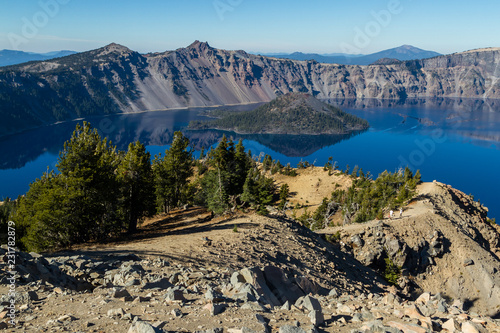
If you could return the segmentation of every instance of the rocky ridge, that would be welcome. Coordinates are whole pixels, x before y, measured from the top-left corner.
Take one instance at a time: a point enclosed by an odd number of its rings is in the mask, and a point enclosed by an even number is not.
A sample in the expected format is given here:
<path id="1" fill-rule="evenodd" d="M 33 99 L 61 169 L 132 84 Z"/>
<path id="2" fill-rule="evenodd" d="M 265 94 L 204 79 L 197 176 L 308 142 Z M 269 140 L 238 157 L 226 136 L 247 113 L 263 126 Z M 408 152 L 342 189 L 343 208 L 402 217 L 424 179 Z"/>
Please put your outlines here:
<path id="1" fill-rule="evenodd" d="M 14 330 L 3 322 L 0 327 L 9 331 L 41 331 L 106 332 L 266 332 L 399 332 L 500 332 L 499 321 L 464 309 L 464 303 L 458 300 L 451 301 L 440 294 L 423 293 L 414 301 L 400 298 L 395 288 L 375 291 L 357 290 L 351 286 L 323 288 L 305 276 L 293 276 L 282 269 L 271 265 L 263 267 L 246 267 L 239 270 L 219 267 L 205 267 L 166 261 L 161 257 L 142 259 L 134 254 L 112 255 L 97 260 L 85 255 L 64 256 L 60 255 L 43 257 L 37 253 L 20 253 L 20 285 L 16 298 L 19 326 Z M 5 318 L 7 297 L 2 296 L 0 316 Z"/>
<path id="2" fill-rule="evenodd" d="M 338 233 L 344 251 L 351 254 L 358 260 L 365 265 L 381 271 L 386 267 L 386 258 L 403 269 L 397 284 L 408 294 L 417 294 L 423 290 L 434 293 L 440 293 L 447 297 L 464 301 L 467 307 L 494 316 L 500 314 L 500 237 L 499 226 L 486 221 L 487 209 L 462 192 L 442 183 L 435 182 L 420 185 L 418 197 L 406 207 L 402 217 L 387 219 L 361 224 L 325 229 L 320 233 L 333 234 Z"/>
<path id="3" fill-rule="evenodd" d="M 500 99 L 499 69 L 500 53 L 499 49 L 484 49 L 426 59 L 385 65 L 355 66 L 319 63 L 312 61 L 299 61 L 266 57 L 249 54 L 243 51 L 228 51 L 213 48 L 206 43 L 196 41 L 188 47 L 166 52 L 143 55 L 116 44 L 111 44 L 103 48 L 57 59 L 0 68 L 0 97 L 1 123 L 11 124 L 2 131 L 7 133 L 47 123 L 94 114 L 143 111 L 192 106 L 207 106 L 261 102 L 267 102 L 280 95 L 292 92 L 308 93 L 320 99 L 391 99 L 451 97 L 458 98 Z M 50 100 L 50 105 L 43 101 L 41 97 Z M 25 91 L 30 91 L 30 98 L 26 98 Z"/>

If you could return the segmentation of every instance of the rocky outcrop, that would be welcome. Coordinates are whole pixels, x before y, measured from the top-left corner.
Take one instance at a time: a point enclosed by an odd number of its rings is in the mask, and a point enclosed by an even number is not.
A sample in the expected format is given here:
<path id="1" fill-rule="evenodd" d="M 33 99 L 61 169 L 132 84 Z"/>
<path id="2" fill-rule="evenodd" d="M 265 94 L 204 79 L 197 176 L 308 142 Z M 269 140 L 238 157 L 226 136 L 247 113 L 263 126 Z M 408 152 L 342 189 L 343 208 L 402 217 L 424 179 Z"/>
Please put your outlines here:
<path id="1" fill-rule="evenodd" d="M 407 294 L 417 294 L 424 290 L 445 295 L 450 298 L 462 300 L 467 307 L 479 311 L 484 311 L 492 315 L 498 314 L 500 301 L 500 227 L 487 221 L 487 209 L 464 193 L 444 184 L 435 182 L 420 185 L 419 189 L 420 195 L 406 207 L 402 217 L 373 221 L 363 224 L 341 227 L 330 230 L 326 233 L 339 232 L 341 248 L 365 265 L 373 268 L 382 274 L 386 273 L 387 266 L 390 262 L 401 269 L 397 284 Z"/>
<path id="2" fill-rule="evenodd" d="M 99 259 L 79 256 L 68 257 L 60 256 L 43 257 L 39 255 L 20 253 L 24 267 L 28 267 L 31 282 L 19 284 L 16 295 L 17 316 L 18 324 L 15 328 L 5 322 L 0 322 L 0 328 L 13 332 L 20 329 L 26 332 L 37 331 L 41 325 L 50 331 L 66 330 L 75 331 L 99 331 L 130 332 L 279 332 L 392 332 L 500 332 L 500 322 L 487 316 L 467 311 L 460 300 L 452 301 L 440 294 L 421 293 L 414 301 L 404 300 L 394 291 L 373 293 L 367 292 L 352 294 L 347 292 L 339 293 L 335 288 L 328 290 L 318 288 L 305 277 L 288 276 L 281 268 L 269 266 L 263 268 L 247 267 L 232 273 L 223 268 L 198 269 L 168 262 L 160 258 L 152 259 L 141 259 L 133 255 L 106 256 Z M 94 287 L 91 291 L 75 291 L 72 286 L 54 285 L 49 274 L 39 279 L 40 273 L 47 270 L 54 272 L 56 266 L 74 267 L 65 271 L 70 275 L 83 276 L 82 272 L 104 276 L 90 280 Z M 5 295 L 0 298 L 0 315 L 5 316 L 10 299 Z M 105 264 L 109 269 L 104 272 L 98 268 Z"/>
<path id="3" fill-rule="evenodd" d="M 188 47 L 166 52 L 143 55 L 113 43 L 101 49 L 52 60 L 0 68 L 0 124 L 10 124 L 1 130 L 3 134 L 50 122 L 89 115 L 119 112 L 131 112 L 190 106 L 206 106 L 260 102 L 267 102 L 280 95 L 292 92 L 306 92 L 320 99 L 396 99 L 438 97 L 500 99 L 499 65 L 500 61 L 500 49 L 484 49 L 421 60 L 415 60 L 385 65 L 355 66 L 318 63 L 314 61 L 300 61 L 272 58 L 248 54 L 243 51 L 229 51 L 212 48 L 208 44 L 196 41 Z"/>

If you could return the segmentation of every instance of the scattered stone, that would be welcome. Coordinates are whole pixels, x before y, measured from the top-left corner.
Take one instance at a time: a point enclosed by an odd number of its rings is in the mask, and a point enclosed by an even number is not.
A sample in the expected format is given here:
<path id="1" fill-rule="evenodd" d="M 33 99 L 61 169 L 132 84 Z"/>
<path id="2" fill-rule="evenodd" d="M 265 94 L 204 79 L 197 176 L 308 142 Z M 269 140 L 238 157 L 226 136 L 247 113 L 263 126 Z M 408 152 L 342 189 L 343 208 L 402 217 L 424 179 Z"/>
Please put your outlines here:
<path id="1" fill-rule="evenodd" d="M 207 309 L 209 312 L 211 316 L 215 316 L 223 312 L 226 307 L 226 304 L 219 304 L 209 303 L 203 307 L 205 308 L 203 309 Z"/>
<path id="2" fill-rule="evenodd" d="M 131 299 L 131 296 L 129 292 L 125 289 L 115 289 L 113 293 L 113 298 L 120 298 Z"/>
<path id="3" fill-rule="evenodd" d="M 304 308 L 308 310 L 309 311 L 321 311 L 321 306 L 318 300 L 315 298 L 308 295 L 309 296 L 302 297 L 297 300 L 295 304 L 298 308 Z"/>
<path id="4" fill-rule="evenodd" d="M 469 315 L 465 313 L 462 313 L 457 316 L 456 317 L 457 319 L 461 321 L 465 321 L 469 320 L 470 316 L 469 318 Z"/>
<path id="5" fill-rule="evenodd" d="M 255 288 L 259 295 L 263 296 L 271 305 L 276 306 L 280 306 L 281 304 L 280 302 L 272 292 L 266 283 L 263 272 L 257 267 L 253 268 L 245 268 L 240 271 L 241 274 L 247 283 L 251 284 Z"/>
<path id="6" fill-rule="evenodd" d="M 157 329 L 161 329 L 160 330 L 164 328 L 167 323 L 166 321 L 157 321 L 153 323 L 152 326 Z"/>
<path id="7" fill-rule="evenodd" d="M 447 330 L 448 332 L 452 333 L 456 332 L 460 330 L 460 325 L 452 318 L 448 320 L 442 325 L 442 328 Z"/>
<path id="8" fill-rule="evenodd" d="M 247 309 L 258 312 L 265 312 L 269 311 L 258 302 L 248 302 L 242 305 L 241 309 Z"/>
<path id="9" fill-rule="evenodd" d="M 279 328 L 279 333 L 306 333 L 302 328 L 295 326 L 286 325 Z"/>
<path id="10" fill-rule="evenodd" d="M 448 306 L 445 300 L 439 300 L 437 304 L 437 311 L 443 313 L 443 314 L 448 312 Z"/>
<path id="11" fill-rule="evenodd" d="M 123 320 L 134 321 L 132 320 L 136 317 L 134 315 L 130 313 L 125 313 L 127 314 L 123 315 L 121 319 Z"/>
<path id="12" fill-rule="evenodd" d="M 291 308 L 290 302 L 288 301 L 286 301 L 280 309 L 285 311 L 289 311 Z"/>
<path id="13" fill-rule="evenodd" d="M 405 323 L 391 321 L 386 324 L 390 327 L 392 327 L 404 332 L 405 333 L 427 333 L 428 331 L 424 328 L 420 326 L 415 324 Z"/>
<path id="14" fill-rule="evenodd" d="M 138 303 L 149 302 L 151 299 L 151 297 L 149 297 L 137 296 L 133 301 L 133 303 Z"/>
<path id="15" fill-rule="evenodd" d="M 415 301 L 416 304 L 427 304 L 427 302 L 429 302 L 431 297 L 430 293 L 424 292 L 426 293 L 422 293 Z"/>
<path id="16" fill-rule="evenodd" d="M 324 317 L 321 311 L 315 310 L 314 310 L 310 312 L 308 316 L 311 322 L 314 326 L 318 326 L 324 323 Z"/>
<path id="17" fill-rule="evenodd" d="M 338 311 L 341 313 L 347 314 L 351 314 L 353 311 L 349 306 L 342 304 L 338 307 Z"/>
<path id="18" fill-rule="evenodd" d="M 462 323 L 461 327 L 462 333 L 488 333 L 488 331 L 483 327 L 480 324 L 476 324 L 472 322 L 469 321 L 465 321 L 467 322 Z"/>
<path id="19" fill-rule="evenodd" d="M 474 265 L 474 261 L 471 259 L 466 259 L 463 264 L 464 268 L 465 267 L 469 266 Z"/>
<path id="20" fill-rule="evenodd" d="M 238 285 L 246 283 L 245 279 L 241 273 L 239 272 L 234 272 L 231 276 L 230 281 L 233 286 L 238 287 Z"/>
<path id="21" fill-rule="evenodd" d="M 107 313 L 108 317 L 123 317 L 125 314 L 125 310 L 124 312 L 123 308 L 118 308 L 116 309 L 109 309 Z"/>
<path id="22" fill-rule="evenodd" d="M 153 289 L 157 288 L 162 289 L 167 289 L 173 286 L 173 285 L 170 280 L 172 280 L 170 279 L 162 278 L 155 281 L 149 282 L 145 284 L 142 288 L 143 289 Z"/>
<path id="23" fill-rule="evenodd" d="M 172 316 L 179 318 L 181 318 L 183 315 L 182 311 L 178 309 L 173 309 L 171 312 Z"/>
<path id="24" fill-rule="evenodd" d="M 28 296 L 31 301 L 38 301 L 39 299 L 38 294 L 34 291 L 28 291 Z"/>
<path id="25" fill-rule="evenodd" d="M 138 320 L 136 322 L 132 323 L 131 327 L 129 328 L 128 333 L 159 333 L 162 331 L 161 330 L 154 327 L 150 324 L 146 322 Z"/>
<path id="26" fill-rule="evenodd" d="M 430 317 L 434 315 L 436 312 L 436 308 L 422 304 L 418 305 L 417 306 L 417 307 L 422 314 L 422 315 L 426 317 Z"/>
<path id="27" fill-rule="evenodd" d="M 209 288 L 205 294 L 205 299 L 206 299 L 211 302 L 220 302 L 224 300 L 224 298 L 221 293 L 220 293 L 216 291 L 211 288 Z"/>
<path id="28" fill-rule="evenodd" d="M 400 297 L 392 293 L 389 293 L 385 295 L 383 299 L 384 304 L 388 305 L 399 304 L 401 301 Z"/>
<path id="29" fill-rule="evenodd" d="M 36 315 L 29 315 L 25 317 L 25 321 L 27 322 L 35 320 L 37 317 Z"/>
<path id="30" fill-rule="evenodd" d="M 331 289 L 328 295 L 328 296 L 332 297 L 336 297 L 335 298 L 339 296 L 337 290 L 335 289 Z"/>
<path id="31" fill-rule="evenodd" d="M 303 290 L 313 289 L 311 287 L 299 288 L 301 284 L 305 285 L 309 281 L 304 281 L 295 279 L 293 282 L 285 276 L 283 270 L 277 267 L 273 266 L 266 266 L 263 272 L 265 277 L 265 281 L 274 295 L 278 299 L 280 303 L 275 305 L 281 305 L 287 301 L 294 302 L 301 296 L 305 295 Z"/>
<path id="32" fill-rule="evenodd" d="M 64 315 L 60 317 L 57 320 L 61 322 L 72 321 L 76 320 L 76 318 L 70 315 Z"/>
<path id="33" fill-rule="evenodd" d="M 165 300 L 168 301 L 172 302 L 173 301 L 184 301 L 185 299 L 183 295 L 183 292 L 180 290 L 172 288 L 169 288 L 166 293 L 165 296 Z"/>
<path id="34" fill-rule="evenodd" d="M 461 311 L 463 311 L 463 307 L 464 307 L 463 301 L 462 301 L 458 299 L 454 300 L 454 301 L 452 305 L 452 307 L 456 308 Z"/>
<path id="35" fill-rule="evenodd" d="M 351 245 L 352 246 L 358 248 L 362 248 L 364 245 L 364 243 L 362 239 L 359 235 L 354 235 L 350 237 Z"/>
<path id="36" fill-rule="evenodd" d="M 198 331 L 194 333 L 223 333 L 223 328 L 215 328 L 211 329 L 209 329 L 202 331 Z M 234 329 L 229 329 L 228 332 L 232 332 L 230 331 Z"/>

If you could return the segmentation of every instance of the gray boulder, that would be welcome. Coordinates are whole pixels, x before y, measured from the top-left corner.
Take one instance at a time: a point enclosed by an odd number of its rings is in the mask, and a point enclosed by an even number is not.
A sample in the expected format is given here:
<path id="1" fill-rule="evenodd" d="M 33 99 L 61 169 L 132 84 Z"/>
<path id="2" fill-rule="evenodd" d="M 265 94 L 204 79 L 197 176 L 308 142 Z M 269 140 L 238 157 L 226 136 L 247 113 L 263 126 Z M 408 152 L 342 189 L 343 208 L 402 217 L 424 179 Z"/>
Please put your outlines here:
<path id="1" fill-rule="evenodd" d="M 287 325 L 285 325 L 279 328 L 279 333 L 307 333 L 302 328 L 295 326 Z"/>
<path id="2" fill-rule="evenodd" d="M 289 279 L 286 278 L 283 272 L 280 268 L 272 266 L 266 266 L 264 269 L 264 276 L 266 280 L 267 284 L 273 293 L 280 302 L 280 305 L 285 303 L 287 301 L 294 302 L 300 297 L 304 295 L 304 292 L 295 284 L 291 283 Z"/>
<path id="3" fill-rule="evenodd" d="M 128 333 L 158 333 L 163 332 L 159 329 L 154 327 L 150 324 L 146 322 L 137 320 L 137 321 L 132 324 L 128 331 Z"/>

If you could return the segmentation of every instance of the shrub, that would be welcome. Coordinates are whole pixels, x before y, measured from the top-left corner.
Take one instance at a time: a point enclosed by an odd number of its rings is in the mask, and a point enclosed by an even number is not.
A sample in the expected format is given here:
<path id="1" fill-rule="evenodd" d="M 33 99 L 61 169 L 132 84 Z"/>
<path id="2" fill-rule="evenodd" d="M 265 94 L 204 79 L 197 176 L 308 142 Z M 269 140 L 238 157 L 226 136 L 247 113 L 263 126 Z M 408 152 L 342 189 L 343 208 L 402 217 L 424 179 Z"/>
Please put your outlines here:
<path id="1" fill-rule="evenodd" d="M 397 285 L 397 282 L 401 275 L 401 268 L 394 263 L 389 257 L 384 258 L 385 263 L 384 278 L 385 278 L 387 282 L 393 285 Z"/>
<path id="2" fill-rule="evenodd" d="M 341 237 L 340 232 L 341 231 L 337 231 L 335 234 L 327 235 L 326 236 L 326 240 L 331 243 L 337 243 L 339 242 Z"/>

